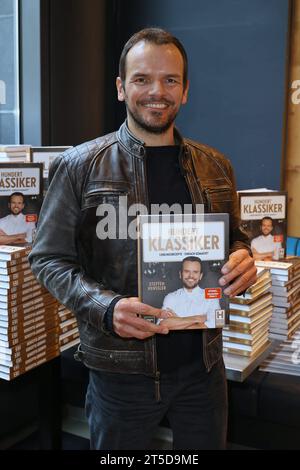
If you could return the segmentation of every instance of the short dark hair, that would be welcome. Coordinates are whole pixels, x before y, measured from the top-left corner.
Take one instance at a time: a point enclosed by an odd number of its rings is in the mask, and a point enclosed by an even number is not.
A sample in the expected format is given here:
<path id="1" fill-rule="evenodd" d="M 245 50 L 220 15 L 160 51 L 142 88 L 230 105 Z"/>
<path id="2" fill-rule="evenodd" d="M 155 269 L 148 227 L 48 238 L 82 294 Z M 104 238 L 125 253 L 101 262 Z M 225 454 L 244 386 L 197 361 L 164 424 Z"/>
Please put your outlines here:
<path id="1" fill-rule="evenodd" d="M 188 60 L 186 52 L 184 47 L 180 41 L 174 36 L 170 33 L 160 28 L 145 28 L 131 36 L 124 46 L 120 57 L 119 66 L 119 75 L 123 83 L 125 82 L 126 74 L 126 58 L 129 50 L 139 42 L 143 41 L 158 45 L 174 44 L 182 55 L 184 67 L 183 72 L 183 85 L 185 90 L 187 85 L 188 75 Z"/>
<path id="2" fill-rule="evenodd" d="M 200 268 L 202 268 L 202 263 L 201 259 L 195 256 L 189 256 L 185 257 L 182 261 L 181 267 L 181 271 L 182 271 L 184 263 L 187 262 L 198 262 L 200 264 Z"/>
<path id="3" fill-rule="evenodd" d="M 273 221 L 272 217 L 268 216 L 266 216 L 262 218 L 261 221 L 261 225 L 264 220 L 268 220 L 272 222 L 273 225 Z"/>
<path id="4" fill-rule="evenodd" d="M 21 197 L 23 198 L 23 202 L 25 205 L 25 197 L 23 193 L 19 192 L 16 192 L 12 193 L 9 197 L 9 203 L 11 203 L 11 201 L 12 197 L 16 196 Z"/>

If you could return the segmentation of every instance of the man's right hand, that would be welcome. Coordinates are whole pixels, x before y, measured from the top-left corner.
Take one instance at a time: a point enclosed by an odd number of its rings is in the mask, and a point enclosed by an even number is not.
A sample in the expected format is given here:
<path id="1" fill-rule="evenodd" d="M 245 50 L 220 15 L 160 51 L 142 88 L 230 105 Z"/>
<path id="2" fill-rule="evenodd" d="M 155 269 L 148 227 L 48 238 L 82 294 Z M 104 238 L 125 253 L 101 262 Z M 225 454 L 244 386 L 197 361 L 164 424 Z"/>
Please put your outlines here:
<path id="1" fill-rule="evenodd" d="M 140 317 L 141 316 L 147 316 L 159 318 L 164 318 L 166 315 L 164 311 L 153 307 L 143 303 L 136 297 L 129 298 L 122 298 L 115 304 L 113 316 L 113 327 L 115 333 L 124 338 L 129 338 L 146 339 L 158 333 L 162 334 L 166 334 L 170 331 L 167 327 L 154 324 L 153 322 Z"/>

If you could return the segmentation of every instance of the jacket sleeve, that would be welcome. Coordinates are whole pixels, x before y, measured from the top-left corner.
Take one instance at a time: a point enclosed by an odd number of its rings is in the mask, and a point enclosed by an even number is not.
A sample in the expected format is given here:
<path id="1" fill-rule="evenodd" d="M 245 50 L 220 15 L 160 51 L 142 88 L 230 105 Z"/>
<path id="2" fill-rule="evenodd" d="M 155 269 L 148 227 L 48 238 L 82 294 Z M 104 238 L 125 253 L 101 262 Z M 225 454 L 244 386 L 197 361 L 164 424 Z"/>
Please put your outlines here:
<path id="1" fill-rule="evenodd" d="M 103 329 L 103 318 L 112 301 L 118 294 L 112 291 L 104 289 L 102 285 L 89 277 L 84 271 L 80 263 L 77 247 L 77 235 L 81 215 L 80 204 L 80 195 L 75 187 L 76 170 L 72 171 L 73 183 L 71 180 L 66 161 L 64 155 L 56 158 L 49 173 L 49 187 L 40 214 L 36 237 L 29 259 L 32 270 L 39 282 L 60 302 L 65 305 L 84 321 L 90 322 L 95 328 Z"/>

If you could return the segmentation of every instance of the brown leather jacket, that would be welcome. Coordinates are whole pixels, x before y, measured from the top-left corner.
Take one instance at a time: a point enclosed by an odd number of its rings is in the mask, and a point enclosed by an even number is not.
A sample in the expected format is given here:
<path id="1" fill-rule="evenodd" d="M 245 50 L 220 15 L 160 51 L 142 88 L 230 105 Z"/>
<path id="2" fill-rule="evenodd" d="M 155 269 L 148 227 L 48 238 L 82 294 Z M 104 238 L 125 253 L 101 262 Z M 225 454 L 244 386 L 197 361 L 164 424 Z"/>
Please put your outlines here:
<path id="1" fill-rule="evenodd" d="M 36 277 L 58 300 L 76 313 L 80 334 L 81 344 L 77 356 L 90 368 L 115 372 L 148 374 L 153 376 L 157 375 L 155 337 L 146 340 L 124 339 L 110 333 L 105 329 L 103 318 L 112 300 L 118 295 L 137 296 L 137 272 L 136 241 L 130 239 L 100 240 L 95 233 L 99 218 L 95 212 L 100 204 L 109 203 L 117 206 L 120 194 L 128 197 L 128 206 L 135 203 L 142 203 L 148 206 L 147 186 L 145 176 L 145 146 L 130 133 L 125 122 L 118 131 L 69 150 L 55 160 L 49 175 L 49 188 L 41 211 L 35 244 L 29 258 Z M 207 212 L 228 212 L 230 216 L 230 251 L 242 248 L 250 249 L 247 237 L 240 228 L 235 185 L 230 162 L 222 155 L 210 147 L 185 139 L 176 134 L 176 138 L 181 147 L 181 163 L 193 204 L 204 204 Z M 203 354 L 207 371 L 222 357 L 222 338 L 220 329 L 203 330 Z"/>

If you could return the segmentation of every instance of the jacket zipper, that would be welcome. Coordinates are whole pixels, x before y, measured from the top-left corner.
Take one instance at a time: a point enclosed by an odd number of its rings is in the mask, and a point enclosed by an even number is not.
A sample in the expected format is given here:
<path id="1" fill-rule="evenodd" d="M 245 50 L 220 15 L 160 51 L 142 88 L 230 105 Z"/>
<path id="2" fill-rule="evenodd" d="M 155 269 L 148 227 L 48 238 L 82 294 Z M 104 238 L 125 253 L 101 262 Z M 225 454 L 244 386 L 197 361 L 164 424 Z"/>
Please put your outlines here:
<path id="1" fill-rule="evenodd" d="M 87 198 L 96 196 L 101 195 L 120 194 L 124 195 L 128 195 L 129 194 L 129 190 L 125 190 L 114 188 L 115 189 L 103 190 L 96 190 L 93 192 L 88 193 L 84 196 Z"/>

